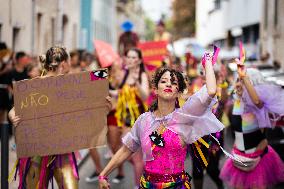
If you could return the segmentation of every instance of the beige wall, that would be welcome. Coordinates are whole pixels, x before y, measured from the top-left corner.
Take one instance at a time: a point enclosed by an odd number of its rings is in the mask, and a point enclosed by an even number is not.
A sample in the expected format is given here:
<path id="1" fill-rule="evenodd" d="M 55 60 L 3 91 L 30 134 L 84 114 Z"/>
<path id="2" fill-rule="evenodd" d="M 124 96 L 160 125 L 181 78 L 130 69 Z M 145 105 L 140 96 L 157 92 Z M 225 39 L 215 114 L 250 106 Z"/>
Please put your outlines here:
<path id="1" fill-rule="evenodd" d="M 0 15 L 1 33 L 0 40 L 6 42 L 9 48 L 13 48 L 13 28 L 18 28 L 19 30 L 17 39 L 15 43 L 14 51 L 18 51 L 23 50 L 31 54 L 33 48 L 35 55 L 43 53 L 52 45 L 61 43 L 57 26 L 58 22 L 58 2 L 63 1 L 63 10 L 62 12 L 68 20 L 64 29 L 64 38 L 62 41 L 64 46 L 69 50 L 71 50 L 78 47 L 78 36 L 80 16 L 80 0 L 35 0 L 34 28 L 34 32 L 32 32 L 32 0 L 0 0 Z"/>
<path id="2" fill-rule="evenodd" d="M 274 23 L 275 9 L 275 0 L 268 0 L 267 8 L 268 12 L 267 17 L 267 26 L 265 26 L 265 11 L 266 7 L 265 6 L 266 4 L 264 3 L 262 15 L 261 30 L 261 38 L 262 52 L 263 54 L 267 52 L 271 53 L 272 59 L 273 60 L 275 60 L 280 62 L 282 66 L 282 70 L 284 70 L 284 55 L 283 51 L 284 47 L 284 20 L 283 22 L 284 14 L 284 1 L 282 0 L 278 0 L 278 24 L 276 27 Z"/>
<path id="3" fill-rule="evenodd" d="M 34 53 L 36 54 L 40 54 L 45 52 L 50 46 L 54 45 L 52 42 L 52 26 L 51 19 L 53 18 L 55 21 L 54 33 L 56 31 L 56 27 L 57 7 L 57 0 L 47 0 L 49 1 L 48 5 L 46 2 L 48 1 L 41 0 L 37 0 L 36 6 L 35 9 L 35 19 L 34 34 L 35 42 L 34 47 L 35 45 L 35 49 Z M 54 40 L 55 42 L 56 37 L 55 35 Z"/>
<path id="4" fill-rule="evenodd" d="M 31 23 L 30 21 L 32 16 L 31 11 L 31 0 L 9 0 L 11 1 L 4 0 L 0 0 L 0 21 L 2 26 L 1 33 L 1 41 L 5 41 L 9 48 L 13 48 L 13 28 L 17 28 L 18 29 L 17 36 L 15 43 L 14 50 L 17 51 L 23 50 L 29 52 L 31 51 Z"/>
<path id="5" fill-rule="evenodd" d="M 64 15 L 65 13 L 68 17 L 68 22 L 65 29 L 66 32 L 64 36 L 64 42 L 65 46 L 69 48 L 71 50 L 77 48 L 79 44 L 78 40 L 80 24 L 80 0 L 64 0 Z"/>

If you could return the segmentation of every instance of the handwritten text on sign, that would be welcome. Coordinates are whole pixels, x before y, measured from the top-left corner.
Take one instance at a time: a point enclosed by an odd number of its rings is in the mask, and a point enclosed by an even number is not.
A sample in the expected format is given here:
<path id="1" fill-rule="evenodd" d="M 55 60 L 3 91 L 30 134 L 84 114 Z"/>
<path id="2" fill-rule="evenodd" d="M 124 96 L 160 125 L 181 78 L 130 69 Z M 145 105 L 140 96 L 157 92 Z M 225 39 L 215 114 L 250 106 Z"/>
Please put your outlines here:
<path id="1" fill-rule="evenodd" d="M 20 124 L 16 129 L 16 133 L 17 153 L 18 157 L 28 157 L 36 155 L 49 155 L 66 153 L 85 148 L 90 148 L 105 144 L 105 139 L 107 130 L 106 125 L 107 108 L 105 99 L 108 94 L 108 80 L 106 79 L 95 81 L 91 81 L 89 72 L 81 72 L 83 73 L 74 74 L 20 81 L 14 84 L 14 93 L 16 114 L 20 116 L 21 120 Z"/>

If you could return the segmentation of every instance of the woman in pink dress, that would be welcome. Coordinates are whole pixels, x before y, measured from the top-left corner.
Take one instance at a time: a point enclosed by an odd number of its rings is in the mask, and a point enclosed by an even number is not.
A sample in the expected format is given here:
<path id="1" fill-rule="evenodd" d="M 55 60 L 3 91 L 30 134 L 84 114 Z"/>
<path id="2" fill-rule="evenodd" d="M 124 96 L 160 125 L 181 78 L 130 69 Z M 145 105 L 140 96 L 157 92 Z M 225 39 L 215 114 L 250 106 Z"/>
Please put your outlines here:
<path id="1" fill-rule="evenodd" d="M 181 189 L 190 188 L 190 176 L 184 170 L 184 164 L 186 157 L 186 144 L 190 144 L 196 141 L 202 136 L 217 132 L 223 129 L 223 126 L 213 114 L 211 109 L 216 100 L 215 96 L 216 92 L 216 81 L 213 69 L 212 60 L 212 56 L 207 53 L 205 66 L 206 78 L 206 86 L 204 86 L 196 93 L 189 98 L 185 103 L 183 107 L 179 108 L 177 102 L 178 96 L 182 93 L 186 86 L 182 74 L 174 70 L 166 68 L 157 71 L 154 77 L 153 82 L 154 91 L 157 96 L 157 100 L 152 106 L 148 112 L 142 114 L 136 121 L 133 127 L 122 139 L 123 145 L 101 173 L 99 177 L 100 185 L 101 189 L 109 188 L 107 177 L 112 171 L 131 156 L 135 152 L 142 148 L 144 164 L 144 173 L 140 180 L 140 184 L 139 188 L 148 188 L 152 189 L 169 188 Z"/>

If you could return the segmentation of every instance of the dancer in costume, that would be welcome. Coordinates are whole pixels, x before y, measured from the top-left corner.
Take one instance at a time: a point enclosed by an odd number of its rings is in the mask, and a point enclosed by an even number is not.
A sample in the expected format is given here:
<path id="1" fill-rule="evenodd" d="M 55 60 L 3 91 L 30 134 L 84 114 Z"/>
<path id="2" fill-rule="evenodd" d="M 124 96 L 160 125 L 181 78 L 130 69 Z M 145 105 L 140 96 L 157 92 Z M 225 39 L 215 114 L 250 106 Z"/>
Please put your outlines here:
<path id="1" fill-rule="evenodd" d="M 236 98 L 234 102 L 233 114 L 238 116 L 239 124 L 234 126 L 235 140 L 233 150 L 233 154 L 241 160 L 245 165 L 241 164 L 230 159 L 226 161 L 221 171 L 220 178 L 232 187 L 240 189 L 264 189 L 271 185 L 284 181 L 284 164 L 276 152 L 269 146 L 266 138 L 265 137 L 263 128 L 270 128 L 274 125 L 271 123 L 284 113 L 284 91 L 279 87 L 271 84 L 267 84 L 259 71 L 252 68 L 246 69 L 239 59 L 234 60 L 238 66 L 238 78 L 235 85 L 236 93 Z"/>
<path id="2" fill-rule="evenodd" d="M 186 157 L 187 148 L 186 144 L 190 144 L 195 142 L 202 136 L 217 132 L 223 129 L 223 126 L 213 114 L 211 108 L 215 101 L 216 87 L 216 81 L 212 64 L 212 56 L 207 53 L 205 66 L 206 74 L 206 86 L 189 98 L 181 109 L 177 107 L 177 99 L 179 95 L 186 87 L 182 74 L 174 70 L 166 68 L 157 71 L 153 80 L 153 85 L 157 96 L 157 100 L 150 109 L 150 111 L 139 116 L 131 130 L 122 138 L 123 145 L 120 149 L 101 173 L 99 179 L 101 189 L 109 188 L 107 177 L 111 172 L 128 158 L 135 152 L 142 148 L 144 164 L 144 173 L 140 180 L 140 189 L 147 188 L 153 189 L 168 188 L 183 189 L 190 188 L 190 176 L 184 170 L 184 164 Z"/>
<path id="3" fill-rule="evenodd" d="M 127 133 L 131 128 L 136 120 L 141 114 L 145 112 L 145 107 L 143 102 L 148 98 L 150 92 L 149 89 L 149 84 L 142 60 L 142 54 L 140 50 L 136 48 L 133 48 L 126 51 L 125 56 L 125 63 L 126 69 L 121 81 L 118 87 L 117 93 L 118 95 L 116 109 L 113 114 L 108 116 L 109 121 L 114 114 L 112 123 L 116 125 L 121 128 L 123 134 Z M 135 180 L 136 185 L 139 185 L 139 180 L 142 174 L 143 167 L 143 163 L 142 156 L 141 152 L 137 152 L 131 157 L 130 162 L 134 165 Z M 117 175 L 116 180 L 123 178 L 119 175 Z M 115 153 L 118 149 L 117 147 L 114 152 Z M 116 91 L 112 91 L 113 94 Z"/>
<path id="4" fill-rule="evenodd" d="M 37 156 L 26 158 L 21 158 L 18 160 L 15 178 L 17 173 L 19 174 L 19 189 L 44 189 L 48 188 L 49 181 L 52 182 L 54 177 L 56 180 L 59 188 L 68 189 L 78 189 L 78 178 L 79 180 L 77 165 L 75 155 L 72 151 L 72 153 L 44 156 Z M 67 74 L 70 68 L 68 59 L 68 55 L 64 47 L 55 46 L 50 48 L 46 53 L 46 55 L 40 56 L 40 61 L 44 64 L 44 68 L 46 71 L 46 75 L 43 77 L 47 77 L 56 76 L 62 74 Z M 16 114 L 14 107 L 9 113 L 9 117 L 15 127 L 19 124 L 20 118 Z"/>

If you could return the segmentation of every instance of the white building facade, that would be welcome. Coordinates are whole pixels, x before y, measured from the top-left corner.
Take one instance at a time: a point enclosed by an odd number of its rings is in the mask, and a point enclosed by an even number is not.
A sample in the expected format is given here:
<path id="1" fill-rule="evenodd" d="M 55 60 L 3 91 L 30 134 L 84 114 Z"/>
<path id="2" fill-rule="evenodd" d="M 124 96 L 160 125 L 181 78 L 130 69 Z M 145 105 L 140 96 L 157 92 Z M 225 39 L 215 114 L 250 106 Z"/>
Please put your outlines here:
<path id="1" fill-rule="evenodd" d="M 80 1 L 74 0 L 18 0 L 20 1 L 12 0 L 8 1 L 4 0 L 0 0 L 0 40 L 6 43 L 8 47 L 15 51 L 24 51 L 30 54 L 35 55 L 42 54 L 50 47 L 56 44 L 64 45 L 69 51 L 78 47 L 78 38 L 80 19 Z"/>
<path id="2" fill-rule="evenodd" d="M 116 47 L 117 36 L 116 27 L 116 0 L 81 0 L 81 15 L 80 20 L 81 18 L 80 33 L 80 49 L 86 49 L 92 53 L 94 49 L 93 42 L 96 39 L 104 41 L 110 44 L 114 47 Z"/>
<path id="3" fill-rule="evenodd" d="M 94 39 L 99 39 L 105 41 L 109 43 L 114 47 L 116 47 L 117 38 L 116 23 L 117 20 L 116 15 L 116 0 L 94 0 L 93 3 L 93 12 L 92 16 L 93 16 Z"/>
<path id="4" fill-rule="evenodd" d="M 284 46 L 284 1 L 282 0 L 264 0 L 264 4 L 263 9 L 261 31 L 260 30 L 261 36 L 261 50 L 263 54 L 269 53 L 271 57 L 272 60 L 275 61 L 279 62 L 282 66 L 281 67 L 284 72 L 284 54 L 283 52 Z"/>
<path id="5" fill-rule="evenodd" d="M 205 46 L 207 46 L 214 43 L 226 49 L 235 51 L 237 47 L 240 40 L 243 41 L 247 51 L 247 55 L 255 57 L 259 54 L 259 29 L 261 20 L 262 6 L 263 0 L 197 0 L 196 3 L 196 37 L 199 43 Z"/>

